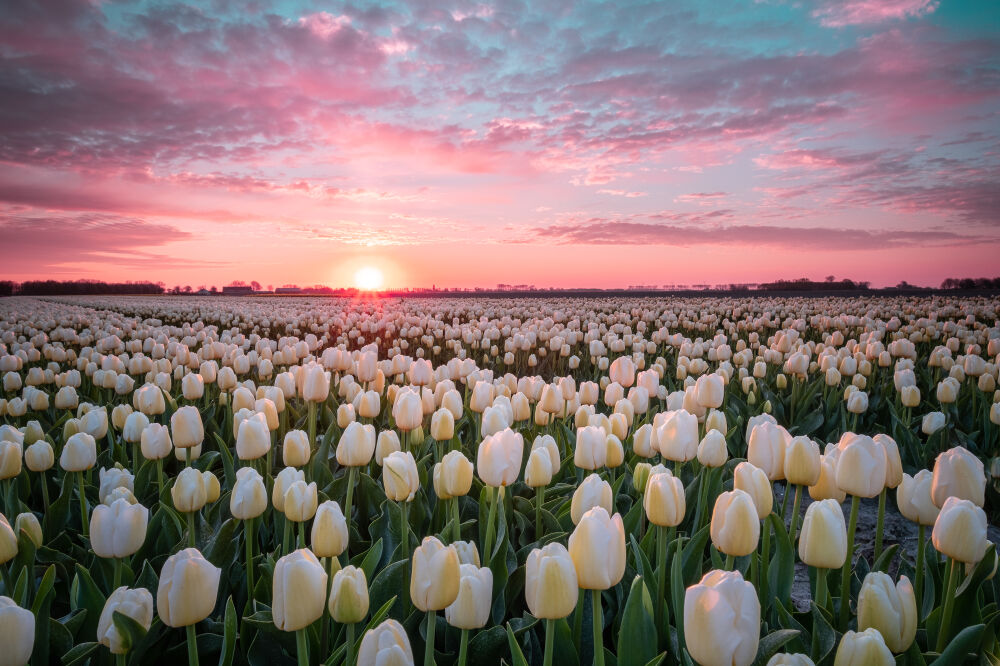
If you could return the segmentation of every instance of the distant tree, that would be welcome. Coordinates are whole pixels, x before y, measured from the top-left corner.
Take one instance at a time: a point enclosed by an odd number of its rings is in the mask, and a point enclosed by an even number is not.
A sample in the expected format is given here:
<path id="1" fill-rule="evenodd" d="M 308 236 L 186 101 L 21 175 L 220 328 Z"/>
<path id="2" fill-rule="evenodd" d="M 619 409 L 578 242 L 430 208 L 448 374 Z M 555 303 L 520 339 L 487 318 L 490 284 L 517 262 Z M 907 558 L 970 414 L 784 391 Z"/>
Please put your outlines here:
<path id="1" fill-rule="evenodd" d="M 210 291 L 213 295 L 214 294 L 218 292 L 218 288 L 214 285 L 212 287 L 211 285 Z"/>
<path id="2" fill-rule="evenodd" d="M 16 284 L 12 281 L 8 281 L 0 281 L 0 297 L 7 296 L 12 296 L 15 290 Z"/>
<path id="3" fill-rule="evenodd" d="M 825 281 L 828 282 L 833 282 L 835 279 L 835 275 L 829 275 L 825 277 Z"/>
<path id="4" fill-rule="evenodd" d="M 267 284 L 267 290 L 269 291 L 273 291 L 274 289 L 273 285 L 269 284 L 268 286 Z"/>
<path id="5" fill-rule="evenodd" d="M 192 293 L 193 290 L 191 285 L 185 285 L 183 289 L 184 293 L 188 294 Z"/>
<path id="6" fill-rule="evenodd" d="M 261 285 L 258 281 L 254 280 L 255 281 L 251 281 L 250 285 L 254 291 L 259 291 L 262 289 Z"/>

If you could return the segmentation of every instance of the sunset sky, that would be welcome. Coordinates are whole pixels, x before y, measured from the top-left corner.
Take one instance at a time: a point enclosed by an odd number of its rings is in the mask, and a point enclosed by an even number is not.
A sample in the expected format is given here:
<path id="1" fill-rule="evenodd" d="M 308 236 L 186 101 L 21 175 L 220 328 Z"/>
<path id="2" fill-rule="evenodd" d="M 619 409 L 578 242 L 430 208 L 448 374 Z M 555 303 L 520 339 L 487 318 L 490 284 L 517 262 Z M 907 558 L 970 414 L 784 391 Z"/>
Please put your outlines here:
<path id="1" fill-rule="evenodd" d="M 0 278 L 148 279 L 198 287 L 238 280 L 350 287 L 358 270 L 375 266 L 390 286 L 492 286 L 500 282 L 572 287 L 712 283 L 833 275 L 886 283 L 938 284 L 945 276 L 1000 276 L 1000 3 L 989 0 L 754 0 L 572 2 L 564 0 L 353 2 L 5 0 L 0 19 Z"/>

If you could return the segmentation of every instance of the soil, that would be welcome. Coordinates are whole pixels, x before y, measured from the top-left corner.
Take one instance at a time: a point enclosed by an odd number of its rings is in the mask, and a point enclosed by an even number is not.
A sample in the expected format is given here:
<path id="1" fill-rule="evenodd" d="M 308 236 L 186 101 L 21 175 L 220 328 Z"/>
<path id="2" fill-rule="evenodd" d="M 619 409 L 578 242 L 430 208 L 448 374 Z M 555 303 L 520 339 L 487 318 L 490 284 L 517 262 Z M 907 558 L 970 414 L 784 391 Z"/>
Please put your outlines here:
<path id="1" fill-rule="evenodd" d="M 883 534 L 883 550 L 895 544 L 900 544 L 900 552 L 905 553 L 908 560 L 913 561 L 916 555 L 918 532 L 918 526 L 901 515 L 895 506 L 891 492 L 886 505 Z M 877 521 L 878 499 L 861 499 L 855 541 L 855 553 L 864 556 L 869 563 L 873 562 L 874 545 Z M 811 597 L 807 566 L 797 560 L 792 591 L 792 601 L 797 611 L 808 610 Z M 989 523 L 986 536 L 993 544 L 1000 544 L 1000 527 Z M 774 498 L 776 511 L 780 511 L 784 490 L 783 484 L 775 484 Z M 805 491 L 801 500 L 802 504 L 800 518 L 804 516 L 805 510 L 812 501 Z M 849 520 L 850 510 L 850 499 L 842 504 L 845 520 Z M 898 558 L 895 557 L 888 573 L 894 577 L 898 568 Z M 790 517 L 793 497 L 789 497 L 787 511 Z M 927 540 L 931 538 L 931 527 L 925 530 Z"/>

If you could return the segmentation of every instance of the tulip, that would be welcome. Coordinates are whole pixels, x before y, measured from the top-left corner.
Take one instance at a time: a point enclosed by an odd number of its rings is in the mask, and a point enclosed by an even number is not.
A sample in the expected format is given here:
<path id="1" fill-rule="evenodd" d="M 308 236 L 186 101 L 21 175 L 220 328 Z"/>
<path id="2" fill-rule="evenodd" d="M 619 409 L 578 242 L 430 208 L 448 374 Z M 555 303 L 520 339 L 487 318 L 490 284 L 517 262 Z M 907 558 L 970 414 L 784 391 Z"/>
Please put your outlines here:
<path id="1" fill-rule="evenodd" d="M 679 472 L 680 464 L 691 460 L 696 457 L 699 442 L 698 431 L 698 418 L 693 414 L 683 409 L 667 413 L 664 421 L 657 430 L 656 439 L 660 453 L 667 459 L 675 462 L 675 474 Z"/>
<path id="2" fill-rule="evenodd" d="M 603 664 L 603 627 L 601 601 L 601 591 L 616 585 L 624 574 L 626 557 L 624 527 L 621 516 L 616 513 L 612 517 L 602 506 L 596 506 L 585 513 L 570 536 L 568 550 L 577 571 L 579 588 L 592 590 L 595 664 Z"/>
<path id="3" fill-rule="evenodd" d="M 133 406 L 139 411 L 148 416 L 152 416 L 161 414 L 165 411 L 166 407 L 163 391 L 157 385 L 148 383 L 137 389 L 133 394 Z"/>
<path id="4" fill-rule="evenodd" d="M 35 640 L 35 617 L 32 611 L 19 607 L 10 597 L 0 596 L 0 644 L 4 649 L 0 662 L 6 666 L 25 666 L 31 657 Z M 43 618 L 46 622 L 49 618 Z"/>
<path id="5" fill-rule="evenodd" d="M 807 508 L 798 545 L 799 557 L 804 564 L 817 568 L 817 585 L 814 599 L 817 605 L 825 605 L 827 570 L 843 567 L 848 560 L 848 534 L 840 504 L 831 498 L 814 502 Z"/>
<path id="6" fill-rule="evenodd" d="M 148 509 L 140 504 L 131 504 L 124 499 L 117 499 L 110 506 L 102 504 L 95 507 L 93 514 L 89 532 L 91 547 L 97 556 L 104 558 L 114 558 L 115 588 L 120 583 L 121 567 L 121 558 L 129 557 L 139 550 L 145 540 L 149 514 Z"/>
<path id="7" fill-rule="evenodd" d="M 496 513 L 496 504 L 503 498 L 503 488 L 515 482 L 519 474 L 524 446 L 522 435 L 507 428 L 483 439 L 478 448 L 476 464 L 476 469 L 480 478 L 489 488 L 490 503 L 484 549 L 485 557 L 489 560 L 492 555 L 491 547 L 493 538 Z"/>
<path id="8" fill-rule="evenodd" d="M 728 460 L 728 448 L 724 433 L 716 429 L 710 429 L 702 439 L 698 446 L 697 453 L 697 459 L 704 466 L 710 468 L 718 468 L 723 466 Z"/>
<path id="9" fill-rule="evenodd" d="M 311 454 L 307 432 L 300 430 L 291 430 L 285 433 L 282 449 L 282 462 L 287 467 L 303 467 L 308 464 Z"/>
<path id="10" fill-rule="evenodd" d="M 357 661 L 358 666 L 413 666 L 414 662 L 410 645 L 405 630 L 396 620 L 388 619 L 366 633 L 362 640 Z"/>
<path id="11" fill-rule="evenodd" d="M 251 520 L 263 514 L 267 507 L 267 491 L 262 477 L 256 470 L 250 467 L 243 467 L 236 471 L 236 480 L 230 498 L 230 509 L 233 517 L 239 520 Z"/>
<path id="12" fill-rule="evenodd" d="M 574 457 L 574 464 L 579 468 L 592 471 L 604 466 L 607 460 L 607 435 L 599 426 L 589 425 L 577 429 Z"/>
<path id="13" fill-rule="evenodd" d="M 83 472 L 93 467 L 96 463 L 97 452 L 95 438 L 86 432 L 80 432 L 71 436 L 64 444 L 60 459 L 60 465 L 66 472 Z"/>
<path id="14" fill-rule="evenodd" d="M 716 570 L 708 573 L 698 583 L 686 589 L 684 600 L 683 627 L 685 643 L 692 659 L 703 666 L 750 666 L 757 653 L 760 628 L 760 604 L 752 584 L 744 580 L 740 572 L 725 572 Z"/>
<path id="15" fill-rule="evenodd" d="M 151 460 L 161 460 L 169 456 L 173 448 L 168 428 L 160 424 L 152 423 L 143 429 L 140 439 L 141 452 L 144 458 Z"/>
<path id="16" fill-rule="evenodd" d="M 202 375 L 198 373 L 188 373 L 183 378 L 181 382 L 182 388 L 182 394 L 185 399 L 191 401 L 199 400 L 203 397 L 205 388 L 205 381 Z"/>
<path id="17" fill-rule="evenodd" d="M 347 657 L 345 664 L 353 666 L 355 660 L 354 655 L 355 643 L 354 636 L 355 624 L 364 620 L 368 612 L 369 606 L 369 595 L 366 578 L 363 570 L 349 565 L 337 571 L 333 577 L 328 598 L 328 610 L 333 620 L 346 625 L 347 641 L 346 639 Z"/>
<path id="18" fill-rule="evenodd" d="M 340 556 L 347 548 L 349 541 L 349 533 L 347 521 L 339 505 L 331 500 L 327 500 L 318 506 L 312 527 L 310 543 L 313 552 L 317 557 L 333 559 Z"/>
<path id="19" fill-rule="evenodd" d="M 33 513 L 25 512 L 17 515 L 14 525 L 14 533 L 19 534 L 24 531 L 37 549 L 42 546 L 43 540 L 43 534 L 41 526 L 37 517 Z"/>
<path id="20" fill-rule="evenodd" d="M 908 474 L 903 474 L 901 483 L 898 487 L 896 497 L 899 510 L 904 517 L 918 524 L 918 535 L 915 586 L 917 598 L 921 598 L 922 585 L 924 566 L 924 554 L 926 541 L 925 532 L 927 526 L 933 526 L 940 511 L 931 498 L 932 474 L 929 470 L 921 470 L 911 478 Z"/>
<path id="21" fill-rule="evenodd" d="M 251 417 L 245 420 L 239 425 L 236 438 L 236 449 L 237 457 L 241 460 L 257 460 L 266 456 L 271 447 L 271 437 L 264 419 Z"/>
<path id="22" fill-rule="evenodd" d="M 349 424 L 342 434 L 336 448 L 336 456 L 339 464 L 346 467 L 355 467 L 367 465 L 371 461 L 376 445 L 376 435 L 374 427 L 370 424 L 364 425 L 356 421 Z"/>
<path id="23" fill-rule="evenodd" d="M 419 476 L 412 453 L 396 451 L 390 454 L 383 461 L 383 484 L 387 499 L 398 502 L 400 510 L 400 524 L 402 551 L 404 557 L 409 557 L 408 540 L 409 535 L 408 516 L 408 503 L 413 500 L 416 492 L 419 488 Z"/>
<path id="24" fill-rule="evenodd" d="M 113 467 L 109 469 L 101 468 L 99 475 L 99 499 L 101 503 L 105 502 L 109 494 L 115 489 L 120 487 L 125 488 L 131 493 L 134 491 L 134 476 L 126 470 L 119 467 Z"/>
<path id="25" fill-rule="evenodd" d="M 393 419 L 397 428 L 405 434 L 420 427 L 422 422 L 423 416 L 422 405 L 420 396 L 416 391 L 406 390 L 398 393 L 393 404 L 392 411 Z"/>
<path id="26" fill-rule="evenodd" d="M 849 631 L 844 634 L 838 647 L 833 666 L 894 666 L 895 660 L 878 630 L 873 627 L 860 632 Z"/>
<path id="27" fill-rule="evenodd" d="M 586 477 L 573 493 L 571 504 L 571 515 L 574 525 L 578 524 L 583 515 L 593 507 L 601 506 L 610 514 L 613 510 L 613 492 L 609 483 L 601 479 L 599 475 L 592 473 Z"/>
<path id="28" fill-rule="evenodd" d="M 459 568 L 460 577 L 458 594 L 454 601 L 445 608 L 446 620 L 451 625 L 464 631 L 484 627 L 489 619 L 492 602 L 493 575 L 491 570 L 487 567 L 477 567 L 471 564 L 461 564 Z"/>
<path id="29" fill-rule="evenodd" d="M 280 631 L 297 632 L 307 627 L 322 616 L 326 605 L 327 574 L 317 558 L 310 550 L 302 548 L 280 558 L 275 565 L 273 580 L 272 613 L 274 624 Z M 299 648 L 301 653 L 301 642 Z"/>
<path id="30" fill-rule="evenodd" d="M 934 524 L 932 539 L 935 549 L 949 558 L 945 581 L 944 604 L 938 638 L 937 651 L 942 651 L 947 643 L 956 588 L 960 574 L 960 563 L 977 563 L 982 559 L 990 544 L 986 535 L 987 524 L 986 515 L 982 508 L 970 501 L 953 496 L 946 500 Z"/>
<path id="31" fill-rule="evenodd" d="M 767 662 L 766 666 L 815 666 L 815 664 L 809 656 L 799 653 L 779 653 L 772 656 L 770 660 Z"/>
<path id="32" fill-rule="evenodd" d="M 7 519 L 1 512 L 0 515 L 0 566 L 13 559 L 18 554 L 18 544 L 17 535 Z"/>
<path id="33" fill-rule="evenodd" d="M 0 442 L 0 480 L 5 480 L 15 478 L 20 474 L 22 467 L 22 443 L 4 440 Z"/>
<path id="34" fill-rule="evenodd" d="M 932 500 L 936 506 L 942 507 L 950 496 L 969 500 L 980 507 L 984 506 L 986 479 L 984 465 L 980 459 L 962 446 L 957 446 L 938 455 L 935 461 L 931 491 Z"/>
<path id="35" fill-rule="evenodd" d="M 821 455 L 821 466 L 820 477 L 816 484 L 809 487 L 809 492 L 810 496 L 813 500 L 834 499 L 839 503 L 843 502 L 846 497 L 846 493 L 839 488 L 836 483 L 836 458 L 831 456 Z"/>
<path id="36" fill-rule="evenodd" d="M 378 416 L 381 410 L 380 397 L 377 392 L 370 390 L 358 395 L 356 411 L 360 417 L 365 418 L 373 419 Z"/>
<path id="37" fill-rule="evenodd" d="M 764 471 L 770 481 L 781 480 L 785 478 L 784 462 L 785 458 L 785 451 L 791 439 L 787 431 L 779 425 L 765 421 L 754 426 L 748 437 L 747 460 L 754 465 Z"/>
<path id="38" fill-rule="evenodd" d="M 903 386 L 900 390 L 900 397 L 901 403 L 904 407 L 909 408 L 918 407 L 920 402 L 921 396 L 920 390 L 917 386 L 914 385 L 910 386 Z"/>
<path id="39" fill-rule="evenodd" d="M 186 627 L 189 665 L 198 666 L 198 657 L 195 624 L 209 616 L 215 607 L 222 570 L 208 562 L 196 548 L 187 548 L 169 557 L 164 564 L 160 574 L 156 600 L 156 609 L 161 620 L 167 627 Z"/>
<path id="40" fill-rule="evenodd" d="M 115 589 L 106 601 L 98 622 L 97 633 L 98 642 L 107 647 L 113 655 L 124 655 L 133 647 L 128 642 L 128 637 L 121 635 L 113 621 L 114 613 L 119 613 L 131 619 L 148 631 L 151 625 L 153 617 L 153 596 L 146 588 L 129 589 L 123 586 Z"/>
<path id="41" fill-rule="evenodd" d="M 946 416 L 940 411 L 928 412 L 923 417 L 921 427 L 923 433 L 929 436 L 946 426 Z"/>
<path id="42" fill-rule="evenodd" d="M 26 448 L 24 452 L 24 461 L 29 470 L 33 472 L 42 472 L 46 471 L 52 467 L 54 463 L 54 452 L 51 445 L 45 440 L 39 440 Z"/>
<path id="43" fill-rule="evenodd" d="M 300 548 L 304 547 L 304 522 L 313 518 L 318 507 L 318 490 L 315 482 L 306 484 L 304 480 L 296 480 L 285 490 L 284 505 L 284 513 L 286 519 L 300 524 L 300 533 L 299 537 L 300 543 Z"/>
<path id="44" fill-rule="evenodd" d="M 734 557 L 748 555 L 756 549 L 760 535 L 760 524 L 755 503 L 752 497 L 744 491 L 737 489 L 720 494 L 715 503 L 712 516 L 710 533 L 712 542 L 718 550 L 726 554 L 726 569 L 730 568 Z"/>
<path id="45" fill-rule="evenodd" d="M 686 508 L 686 500 L 683 486 L 680 479 L 674 476 L 668 470 L 650 474 L 646 482 L 643 497 L 643 506 L 645 514 L 650 523 L 657 526 L 657 572 L 656 599 L 661 600 L 665 598 L 666 559 L 668 544 L 674 540 L 676 528 L 683 520 Z M 656 603 L 657 619 L 659 620 L 661 603 Z"/>
<path id="46" fill-rule="evenodd" d="M 724 398 L 725 384 L 723 377 L 717 374 L 712 374 L 699 377 L 696 382 L 695 389 L 698 403 L 703 407 L 708 408 L 717 408 L 721 406 Z"/>
<path id="47" fill-rule="evenodd" d="M 896 585 L 886 573 L 875 571 L 866 576 L 860 591 L 858 601 L 858 630 L 873 628 L 877 629 L 892 652 L 901 653 L 907 650 L 915 638 L 917 626 L 917 607 L 913 589 L 907 576 L 901 576 Z"/>
<path id="48" fill-rule="evenodd" d="M 179 408 L 171 417 L 171 437 L 174 447 L 188 449 L 202 444 L 204 437 L 204 430 L 200 414 L 196 407 L 190 405 Z"/>
<path id="49" fill-rule="evenodd" d="M 410 598 L 416 608 L 427 613 L 427 632 L 424 664 L 434 664 L 434 630 L 437 611 L 444 609 L 456 601 L 460 588 L 460 565 L 457 553 L 454 548 L 444 546 L 436 537 L 426 537 L 413 553 L 410 583 Z"/>

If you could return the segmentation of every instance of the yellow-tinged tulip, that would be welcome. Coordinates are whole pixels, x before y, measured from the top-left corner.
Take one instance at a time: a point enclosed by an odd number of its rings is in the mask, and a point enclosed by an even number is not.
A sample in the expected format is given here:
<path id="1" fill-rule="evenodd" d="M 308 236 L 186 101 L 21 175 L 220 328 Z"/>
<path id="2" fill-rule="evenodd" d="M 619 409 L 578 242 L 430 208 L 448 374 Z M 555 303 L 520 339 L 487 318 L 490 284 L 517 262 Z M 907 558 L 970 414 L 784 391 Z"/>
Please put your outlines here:
<path id="1" fill-rule="evenodd" d="M 432 438 L 438 441 L 450 441 L 454 435 L 455 421 L 453 414 L 447 409 L 442 407 L 432 414 L 430 430 Z"/>
<path id="2" fill-rule="evenodd" d="M 720 467 L 726 463 L 728 459 L 728 448 L 724 434 L 718 430 L 713 429 L 708 431 L 702 439 L 698 446 L 697 453 L 697 457 L 700 463 L 706 467 L 713 468 Z"/>
<path id="3" fill-rule="evenodd" d="M 461 564 L 473 564 L 478 567 L 480 566 L 480 559 L 478 549 L 474 541 L 455 541 L 450 545 L 456 550 Z"/>
<path id="4" fill-rule="evenodd" d="M 102 504 L 95 507 L 91 517 L 89 534 L 92 550 L 101 558 L 124 558 L 132 555 L 139 550 L 145 540 L 149 513 L 147 508 L 140 504 L 130 504 L 126 499 L 117 499 L 110 506 Z"/>
<path id="5" fill-rule="evenodd" d="M 712 542 L 718 550 L 734 557 L 748 555 L 756 549 L 760 533 L 760 525 L 757 508 L 752 497 L 746 491 L 736 490 L 721 493 L 717 498 L 712 515 L 710 533 Z"/>
<path id="6" fill-rule="evenodd" d="M 22 467 L 22 446 L 20 442 L 2 440 L 0 443 L 0 480 L 12 479 L 16 477 L 20 474 Z"/>
<path id="7" fill-rule="evenodd" d="M 350 424 L 356 421 L 356 416 L 353 404 L 347 403 L 338 406 L 336 414 L 336 423 L 339 428 L 344 429 Z"/>
<path id="8" fill-rule="evenodd" d="M 894 584 L 891 578 L 886 573 L 875 571 L 866 576 L 859 594 L 858 603 L 858 630 L 874 628 L 879 631 L 890 650 L 895 653 L 905 652 L 914 640 L 917 627 L 917 606 L 913 588 L 907 576 L 901 576 L 898 582 Z"/>
<path id="9" fill-rule="evenodd" d="M 844 634 L 837 649 L 834 666 L 894 666 L 895 660 L 878 630 L 874 628 L 869 628 L 861 632 L 849 631 Z"/>
<path id="10" fill-rule="evenodd" d="M 570 536 L 568 550 L 577 571 L 579 587 L 592 590 L 605 590 L 617 584 L 624 574 L 626 557 L 624 528 L 621 516 L 616 512 L 612 517 L 603 507 L 597 506 L 585 513 Z"/>
<path id="11" fill-rule="evenodd" d="M 387 619 L 373 629 L 366 632 L 362 640 L 357 661 L 358 666 L 413 666 L 414 662 L 411 648 L 405 630 L 400 623 L 392 619 Z"/>
<path id="12" fill-rule="evenodd" d="M 607 447 L 605 464 L 610 468 L 616 468 L 624 463 L 624 448 L 619 438 L 615 434 L 607 435 L 606 442 Z"/>
<path id="13" fill-rule="evenodd" d="M 318 403 L 323 402 L 329 397 L 330 391 L 330 375 L 319 365 L 313 364 L 305 367 L 299 372 L 303 373 L 300 393 L 303 400 Z"/>
<path id="14" fill-rule="evenodd" d="M 633 434 L 633 451 L 642 458 L 649 458 L 655 455 L 658 451 L 654 437 L 654 430 L 652 424 L 646 423 L 639 427 Z"/>
<path id="15" fill-rule="evenodd" d="M 900 397 L 902 405 L 909 408 L 918 407 L 921 399 L 921 394 L 919 388 L 915 386 L 903 386 L 900 390 Z"/>
<path id="16" fill-rule="evenodd" d="M 276 476 L 272 490 L 271 500 L 272 504 L 277 511 L 284 513 L 284 506 L 285 493 L 290 486 L 297 481 L 305 481 L 304 471 L 290 467 L 286 467 L 279 472 Z"/>
<path id="17" fill-rule="evenodd" d="M 511 485 L 517 480 L 520 469 L 524 446 L 523 438 L 520 433 L 516 433 L 508 428 L 485 438 L 480 444 L 477 451 L 476 470 L 480 478 L 485 484 L 496 488 Z"/>
<path id="18" fill-rule="evenodd" d="M 419 486 L 419 476 L 412 453 L 397 451 L 385 457 L 383 461 L 383 485 L 387 498 L 396 501 L 412 501 Z"/>
<path id="19" fill-rule="evenodd" d="M 362 569 L 349 565 L 335 573 L 333 578 L 328 606 L 329 611 L 334 621 L 344 624 L 351 624 L 363 621 L 369 610 L 369 593 L 365 574 Z"/>
<path id="20" fill-rule="evenodd" d="M 129 617 L 147 630 L 150 628 L 153 617 L 153 596 L 146 588 L 131 589 L 122 586 L 113 591 L 106 601 L 98 622 L 97 633 L 98 642 L 105 646 L 114 654 L 126 654 L 132 646 L 127 643 L 126 637 L 122 636 L 113 622 L 113 614 L 117 612 Z"/>
<path id="21" fill-rule="evenodd" d="M 834 499 L 839 503 L 844 501 L 846 497 L 846 493 L 837 486 L 836 479 L 836 469 L 837 459 L 833 456 L 821 455 L 821 468 L 820 477 L 816 484 L 809 487 L 809 492 L 810 496 L 813 500 Z"/>
<path id="22" fill-rule="evenodd" d="M 491 570 L 486 567 L 477 567 L 471 564 L 461 564 L 459 569 L 460 573 L 459 592 L 456 598 L 445 610 L 446 619 L 449 624 L 460 629 L 478 629 L 484 627 L 489 619 L 492 602 L 493 575 Z"/>
<path id="23" fill-rule="evenodd" d="M 17 555 L 18 551 L 17 535 L 6 517 L 0 512 L 0 566 L 11 560 Z"/>
<path id="24" fill-rule="evenodd" d="M 755 506 L 758 517 L 763 520 L 771 513 L 773 505 L 773 492 L 770 481 L 764 471 L 748 462 L 740 462 L 734 470 L 734 489 L 739 489 L 749 494 Z"/>
<path id="25" fill-rule="evenodd" d="M 786 448 L 792 438 L 783 427 L 768 421 L 764 421 L 754 426 L 750 433 L 748 441 L 747 460 L 758 468 L 762 469 L 771 481 L 785 479 L 784 464 Z"/>
<path id="26" fill-rule="evenodd" d="M 349 533 L 346 519 L 338 503 L 328 499 L 318 506 L 312 526 L 310 543 L 313 553 L 318 557 L 337 557 L 347 548 L 349 540 Z"/>
<path id="27" fill-rule="evenodd" d="M 870 437 L 846 432 L 838 445 L 840 451 L 837 461 L 837 486 L 843 491 L 851 495 L 868 498 L 878 496 L 885 487 L 887 463 L 885 450 Z"/>
<path id="28" fill-rule="evenodd" d="M 577 430 L 574 460 L 576 467 L 587 470 L 595 470 L 605 466 L 607 459 L 607 435 L 602 428 L 592 425 L 588 425 Z"/>
<path id="29" fill-rule="evenodd" d="M 221 485 L 218 478 L 211 471 L 207 471 L 202 472 L 202 481 L 205 487 L 206 493 L 206 502 L 211 503 L 217 501 L 221 494 Z"/>
<path id="30" fill-rule="evenodd" d="M 385 458 L 390 454 L 401 450 L 401 446 L 399 437 L 395 431 L 387 430 L 379 433 L 377 439 L 375 453 L 375 460 L 378 465 L 382 466 Z"/>
<path id="31" fill-rule="evenodd" d="M 902 474 L 902 480 L 897 489 L 896 499 L 900 513 L 908 519 L 920 525 L 933 526 L 940 510 L 932 501 L 931 491 L 933 476 L 929 470 L 919 470 L 912 478 L 907 474 Z"/>
<path id="32" fill-rule="evenodd" d="M 678 526 L 683 520 L 686 509 L 685 493 L 681 480 L 667 471 L 651 474 L 646 482 L 643 500 L 643 506 L 647 517 L 651 524 L 662 526 Z"/>
<path id="33" fill-rule="evenodd" d="M 197 623 L 210 615 L 216 604 L 221 571 L 202 556 L 201 552 L 194 548 L 187 548 L 169 557 L 164 564 L 160 574 L 156 600 L 157 612 L 163 623 L 170 627 L 182 627 Z"/>
<path id="34" fill-rule="evenodd" d="M 682 409 L 674 411 L 664 412 L 664 420 L 657 429 L 656 436 L 657 445 L 661 454 L 668 460 L 679 462 L 686 462 L 696 458 L 699 441 L 698 434 L 698 417 L 694 414 Z"/>
<path id="35" fill-rule="evenodd" d="M 272 615 L 274 624 L 279 630 L 291 632 L 305 628 L 323 616 L 325 605 L 328 576 L 323 566 L 312 551 L 302 548 L 282 557 L 275 564 L 273 580 Z"/>
<path id="36" fill-rule="evenodd" d="M 64 445 L 60 458 L 60 465 L 66 472 L 81 472 L 91 468 L 96 464 L 96 442 L 93 436 L 84 432 L 78 432 L 70 437 Z"/>
<path id="37" fill-rule="evenodd" d="M 248 520 L 259 516 L 267 509 L 267 491 L 262 477 L 257 471 L 250 467 L 241 467 L 236 473 L 236 480 L 230 498 L 230 509 L 233 517 L 239 520 Z"/>
<path id="38" fill-rule="evenodd" d="M 824 499 L 808 505 L 802 525 L 798 543 L 799 556 L 802 562 L 810 566 L 827 569 L 836 569 L 842 567 L 847 557 L 847 529 L 841 506 L 835 499 Z"/>
<path id="39" fill-rule="evenodd" d="M 412 570 L 410 582 L 410 598 L 415 607 L 422 611 L 441 611 L 455 601 L 459 592 L 460 566 L 458 555 L 454 548 L 444 545 L 435 537 L 425 537 L 420 546 L 415 549 L 412 558 Z"/>
<path id="40" fill-rule="evenodd" d="M 359 416 L 363 418 L 376 418 L 379 414 L 381 410 L 381 403 L 379 394 L 372 390 L 370 390 L 359 394 L 357 398 L 356 411 Z"/>
<path id="41" fill-rule="evenodd" d="M 317 510 L 318 500 L 318 490 L 315 482 L 306 484 L 304 480 L 296 480 L 285 491 L 283 511 L 286 519 L 296 522 L 302 522 L 312 519 Z"/>
<path id="42" fill-rule="evenodd" d="M 271 436 L 262 414 L 259 419 L 255 415 L 243 421 L 237 429 L 236 444 L 237 457 L 241 460 L 256 460 L 265 456 L 271 448 Z"/>
<path id="43" fill-rule="evenodd" d="M 989 546 L 987 535 L 987 520 L 985 512 L 973 502 L 955 497 L 949 497 L 942 507 L 934 524 L 932 535 L 932 542 L 937 551 L 961 562 L 968 563 L 975 563 L 981 560 Z"/>
<path id="44" fill-rule="evenodd" d="M 179 408 L 171 417 L 171 437 L 173 444 L 176 448 L 190 448 L 201 444 L 204 439 L 204 430 L 200 414 L 196 407 L 188 405 Z"/>
<path id="45" fill-rule="evenodd" d="M 370 424 L 362 424 L 356 421 L 349 424 L 341 436 L 336 448 L 336 459 L 341 466 L 355 467 L 367 465 L 371 460 L 376 448 L 376 434 L 374 426 Z"/>
<path id="46" fill-rule="evenodd" d="M 821 472 L 820 451 L 817 443 L 805 436 L 797 436 L 790 440 L 785 450 L 784 466 L 784 474 L 789 484 L 808 486 L 815 485 L 819 480 Z"/>
<path id="47" fill-rule="evenodd" d="M 33 472 L 42 472 L 51 468 L 54 463 L 54 452 L 51 445 L 45 440 L 39 440 L 27 447 L 24 452 L 24 461 L 29 470 Z"/>
<path id="48" fill-rule="evenodd" d="M 0 662 L 6 666 L 25 666 L 31 658 L 34 643 L 35 629 L 35 616 L 30 610 L 19 607 L 10 597 L 0 596 L 0 643 L 3 647 L 3 653 L 0 657 Z"/>
<path id="49" fill-rule="evenodd" d="M 578 524 L 585 513 L 596 506 L 601 506 L 610 514 L 613 510 L 613 492 L 609 483 L 601 479 L 598 474 L 592 473 L 586 477 L 582 483 L 574 491 L 571 502 L 571 515 L 574 525 Z"/>
<path id="50" fill-rule="evenodd" d="M 700 582 L 687 588 L 684 599 L 684 631 L 686 646 L 692 658 L 702 666 L 747 666 L 752 663 L 757 653 L 760 629 L 760 606 L 757 593 L 752 584 L 744 580 L 740 573 L 715 570 L 706 574 Z"/>
<path id="51" fill-rule="evenodd" d="M 984 465 L 982 461 L 964 447 L 956 446 L 938 455 L 934 466 L 931 496 L 935 505 L 941 508 L 950 496 L 968 500 L 980 507 L 984 506 L 986 478 Z"/>
<path id="52" fill-rule="evenodd" d="M 534 488 L 546 486 L 551 482 L 553 474 L 551 463 L 551 459 L 547 451 L 543 449 L 533 449 L 529 457 L 525 470 L 525 482 L 527 486 Z"/>
<path id="53" fill-rule="evenodd" d="M 173 447 L 167 426 L 155 423 L 151 423 L 143 429 L 140 439 L 140 446 L 143 457 L 149 460 L 156 460 L 165 458 L 170 455 Z M 194 454 L 191 459 L 195 459 Z"/>
<path id="54" fill-rule="evenodd" d="M 403 390 L 397 396 L 392 407 L 392 414 L 397 428 L 405 432 L 413 430 L 421 426 L 423 415 L 421 397 L 417 392 L 410 390 Z"/>
<path id="55" fill-rule="evenodd" d="M 207 491 L 200 471 L 192 467 L 187 467 L 181 471 L 171 488 L 171 495 L 174 506 L 177 511 L 185 513 L 199 511 L 207 501 Z"/>
<path id="56" fill-rule="evenodd" d="M 525 592 L 526 601 L 531 614 L 540 619 L 558 619 L 568 616 L 575 608 L 578 597 L 578 583 L 575 565 L 566 548 L 561 543 L 550 543 L 543 548 L 532 550 L 526 561 Z"/>
<path id="57" fill-rule="evenodd" d="M 282 448 L 282 461 L 286 467 L 302 467 L 309 463 L 311 455 L 307 432 L 300 430 L 290 430 L 285 435 Z"/>
<path id="58" fill-rule="evenodd" d="M 22 530 L 26 533 L 36 548 L 41 547 L 43 540 L 43 533 L 41 525 L 34 513 L 29 512 L 19 513 L 15 520 L 14 527 L 14 532 L 19 535 Z"/>

